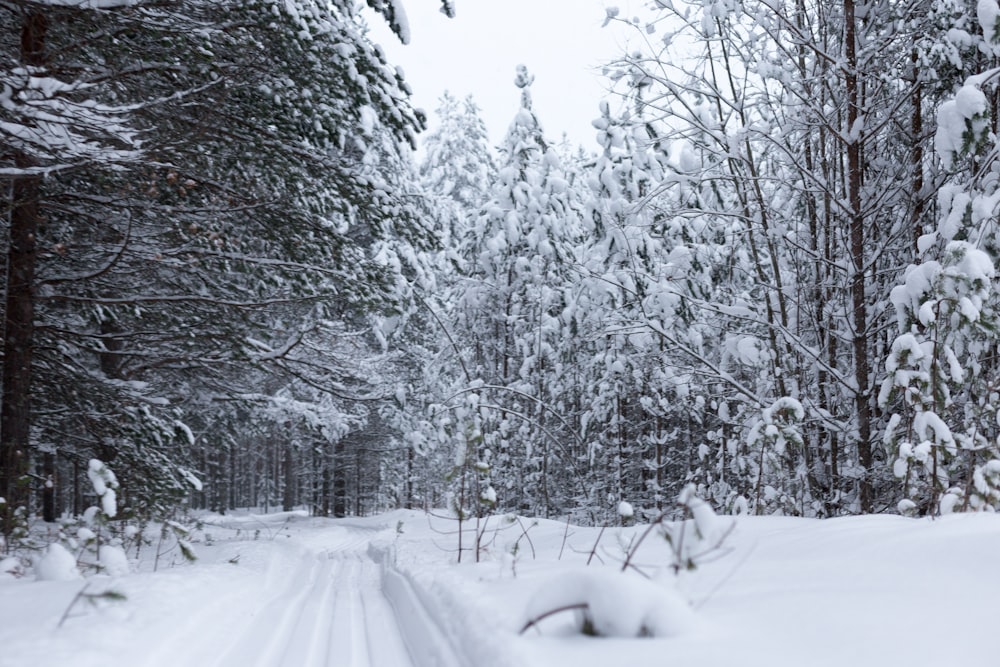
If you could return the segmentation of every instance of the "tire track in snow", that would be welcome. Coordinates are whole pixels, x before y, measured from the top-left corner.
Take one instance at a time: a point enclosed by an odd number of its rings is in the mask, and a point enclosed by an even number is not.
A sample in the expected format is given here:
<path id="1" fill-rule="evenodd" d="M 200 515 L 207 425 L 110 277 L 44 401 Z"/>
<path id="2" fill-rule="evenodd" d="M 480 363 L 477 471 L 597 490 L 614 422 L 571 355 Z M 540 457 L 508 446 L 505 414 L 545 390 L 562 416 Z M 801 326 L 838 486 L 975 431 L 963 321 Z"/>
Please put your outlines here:
<path id="1" fill-rule="evenodd" d="M 276 667 L 287 650 L 297 648 L 292 642 L 306 609 L 321 610 L 323 598 L 328 594 L 330 566 L 314 553 L 306 553 L 290 565 L 295 569 L 294 575 L 285 579 L 277 593 L 257 608 L 246 630 L 242 632 L 221 658 L 219 665 L 271 667 Z"/>
<path id="2" fill-rule="evenodd" d="M 336 659 L 327 664 L 354 667 L 411 665 L 412 663 L 397 622 L 394 611 L 383 593 L 380 567 L 370 558 L 361 552 L 330 554 L 340 565 L 344 583 L 338 587 L 332 627 L 333 643 L 338 652 Z"/>
<path id="3" fill-rule="evenodd" d="M 330 663 L 331 646 L 329 629 L 333 618 L 333 606 L 335 594 L 336 569 L 330 559 L 325 559 L 319 574 L 297 612 L 292 612 L 295 617 L 288 638 L 283 640 L 284 646 L 277 658 L 280 662 L 263 664 L 286 665 L 290 667 L 310 664 L 325 665 Z"/>
<path id="4" fill-rule="evenodd" d="M 372 665 L 393 665 L 396 656 L 405 654 L 410 656 L 393 607 L 388 600 L 382 587 L 381 571 L 373 561 L 369 560 L 364 565 L 369 576 L 378 583 L 378 588 L 366 587 L 360 593 L 366 616 L 368 620 L 367 627 L 370 661 Z M 412 664 L 408 659 L 407 664 Z"/>
<path id="5" fill-rule="evenodd" d="M 259 608 L 248 628 L 229 649 L 219 662 L 220 667 L 387 667 L 407 667 L 413 664 L 397 623 L 394 611 L 383 593 L 381 569 L 365 552 L 371 536 L 368 532 L 353 532 L 342 542 L 331 546 L 331 550 L 306 554 L 294 565 L 299 571 L 284 581 L 281 590 Z"/>

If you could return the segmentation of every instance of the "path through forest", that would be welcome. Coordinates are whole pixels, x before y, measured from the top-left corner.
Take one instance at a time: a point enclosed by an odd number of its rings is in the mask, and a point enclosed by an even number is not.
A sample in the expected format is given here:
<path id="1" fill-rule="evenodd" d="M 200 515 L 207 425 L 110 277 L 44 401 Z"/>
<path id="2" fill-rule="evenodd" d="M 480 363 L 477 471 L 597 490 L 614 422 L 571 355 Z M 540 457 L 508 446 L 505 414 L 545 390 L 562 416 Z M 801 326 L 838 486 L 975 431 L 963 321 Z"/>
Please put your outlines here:
<path id="1" fill-rule="evenodd" d="M 191 565 L 174 555 L 161 554 L 157 572 L 138 573 L 119 579 L 98 578 L 91 582 L 8 582 L 0 606 L 0 635 L 13 650 L 0 652 L 0 667 L 75 665 L 86 667 L 125 665 L 136 667 L 176 667 L 181 664 L 214 667 L 451 667 L 460 663 L 408 579 L 394 567 L 392 529 L 382 524 L 311 518 L 300 512 L 268 516 L 215 516 L 205 519 L 196 550 L 199 559 Z M 110 588 L 124 595 L 123 602 L 90 606 L 72 600 L 85 584 L 91 593 Z M 146 570 L 158 547 L 155 543 L 140 553 Z M 3 627 L 24 622 L 24 631 L 4 635 Z M 71 612 L 61 625 L 56 623 L 67 607 Z"/>
<path id="2" fill-rule="evenodd" d="M 255 613 L 253 620 L 220 662 L 223 667 L 244 667 L 254 665 L 261 667 L 344 667 L 393 666 L 406 667 L 413 665 L 393 609 L 382 588 L 382 569 L 366 551 L 372 531 L 353 529 L 325 550 L 304 552 L 295 567 L 294 575 L 285 579 Z"/>
<path id="3" fill-rule="evenodd" d="M 1000 515 L 981 513 L 916 520 L 895 516 L 848 517 L 821 521 L 781 517 L 740 516 L 723 551 L 677 578 L 671 578 L 672 546 L 664 539 L 646 540 L 637 561 L 654 580 L 620 572 L 622 545 L 634 544 L 649 527 L 640 525 L 610 530 L 539 519 L 499 522 L 478 563 L 465 559 L 456 567 L 452 524 L 419 512 L 401 510 L 374 518 L 324 519 L 299 512 L 270 515 L 202 515 L 189 534 L 199 559 L 190 563 L 151 529 L 140 550 L 130 549 L 133 571 L 121 575 L 36 581 L 32 575 L 0 577 L 0 667 L 254 667 L 395 666 L 418 667 L 569 665 L 576 667 L 670 664 L 710 667 L 862 667 L 996 664 L 995 630 L 995 603 L 1000 597 L 995 555 L 1000 552 Z M 552 582 L 561 582 L 562 592 L 580 592 L 624 637 L 597 639 L 576 634 L 573 614 L 557 614 L 527 634 L 518 632 L 535 610 L 554 607 Z M 933 619 L 932 630 L 913 642 L 913 618 Z M 635 638 L 649 618 L 657 621 L 663 636 Z M 676 615 L 686 607 L 649 605 L 651 600 L 677 600 L 679 595 L 691 605 L 687 613 Z M 80 593 L 99 596 L 102 591 L 118 591 L 122 599 L 87 601 Z M 627 577 L 631 584 L 607 586 L 608 577 Z"/>

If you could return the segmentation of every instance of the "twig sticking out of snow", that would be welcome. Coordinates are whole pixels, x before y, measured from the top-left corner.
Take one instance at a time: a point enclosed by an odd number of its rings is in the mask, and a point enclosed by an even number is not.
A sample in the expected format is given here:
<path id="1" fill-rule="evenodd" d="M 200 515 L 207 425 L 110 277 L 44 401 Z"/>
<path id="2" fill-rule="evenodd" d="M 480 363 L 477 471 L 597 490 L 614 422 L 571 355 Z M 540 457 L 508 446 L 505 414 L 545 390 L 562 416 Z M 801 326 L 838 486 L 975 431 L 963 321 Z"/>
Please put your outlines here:
<path id="1" fill-rule="evenodd" d="M 117 601 L 122 601 L 127 598 L 123 593 L 113 590 L 107 590 L 97 593 L 87 592 L 91 582 L 88 582 L 80 589 L 67 606 L 59 620 L 56 627 L 61 628 L 70 615 L 75 606 L 82 600 L 85 600 L 95 606 L 100 600 Z"/>
<path id="2" fill-rule="evenodd" d="M 671 566 L 676 574 L 682 569 L 693 569 L 712 553 L 721 550 L 723 544 L 735 528 L 735 521 L 719 518 L 707 503 L 696 495 L 693 485 L 689 485 L 678 495 L 678 506 L 691 514 L 692 518 L 672 525 L 667 522 L 667 516 L 673 513 L 673 509 L 664 510 L 656 517 L 636 540 L 630 544 L 621 570 L 636 569 L 633 564 L 634 558 L 639 548 L 649 535 L 658 528 L 671 547 L 674 558 Z"/>
<path id="3" fill-rule="evenodd" d="M 589 609 L 588 603 L 575 603 L 558 607 L 542 613 L 528 620 L 518 633 L 522 635 L 530 629 L 537 626 L 540 622 L 555 615 L 569 611 L 584 611 Z"/>

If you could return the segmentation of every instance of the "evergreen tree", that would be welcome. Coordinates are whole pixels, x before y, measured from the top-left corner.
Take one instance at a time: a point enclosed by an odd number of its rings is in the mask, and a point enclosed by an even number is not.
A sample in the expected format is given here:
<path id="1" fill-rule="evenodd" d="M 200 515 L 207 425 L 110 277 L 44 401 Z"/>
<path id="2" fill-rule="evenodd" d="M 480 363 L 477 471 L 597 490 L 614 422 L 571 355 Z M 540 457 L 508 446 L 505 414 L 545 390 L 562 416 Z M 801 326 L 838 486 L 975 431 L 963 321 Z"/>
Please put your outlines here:
<path id="1" fill-rule="evenodd" d="M 466 263 L 455 313 L 459 340 L 469 347 L 464 363 L 473 384 L 467 385 L 464 421 L 453 426 L 461 448 L 464 438 L 476 443 L 473 454 L 477 465 L 489 471 L 501 507 L 552 513 L 567 502 L 569 489 L 554 483 L 551 470 L 576 464 L 564 447 L 567 424 L 559 407 L 559 376 L 566 372 L 565 361 L 559 354 L 567 331 L 562 316 L 566 303 L 565 291 L 581 232 L 578 210 L 555 151 L 551 150 L 531 105 L 531 77 L 523 66 L 518 68 L 516 84 L 521 91 L 521 104 L 501 148 L 498 179 L 483 210 L 471 226 L 461 249 Z"/>
<path id="2" fill-rule="evenodd" d="M 151 3 L 75 7 L 25 3 L 3 7 L 6 24 L 23 26 L 24 41 L 7 40 L 6 86 L 20 101 L 18 121 L 4 125 L 5 142 L 24 156 L 7 155 L 4 167 L 17 184 L 11 204 L 11 265 L 22 263 L 7 291 L 9 355 L 5 358 L 4 417 L 0 422 L 0 489 L 9 512 L 27 501 L 22 489 L 32 450 L 42 449 L 59 457 L 44 457 L 44 476 L 65 473 L 97 451 L 113 464 L 139 506 L 174 499 L 190 487 L 182 462 L 192 446 L 184 420 L 196 421 L 190 413 L 221 403 L 200 400 L 205 391 L 227 399 L 242 395 L 256 378 L 246 370 L 279 366 L 283 332 L 311 330 L 308 322 L 275 326 L 275 318 L 301 318 L 322 302 L 327 317 L 358 321 L 371 311 L 403 309 L 402 266 L 385 259 L 398 238 L 418 249 L 434 240 L 393 166 L 402 142 L 412 144 L 423 119 L 408 107 L 406 87 L 368 37 L 353 3 L 260 2 L 206 3 L 194 0 L 163 6 Z M 389 16 L 398 4 L 370 3 L 402 30 L 402 16 Z M 34 332 L 12 315 L 42 324 Z M 159 493 L 156 480 L 162 480 L 170 494 Z M 42 183 L 36 166 L 51 175 Z M 47 124 L 31 118 L 45 111 Z"/>
<path id="3" fill-rule="evenodd" d="M 996 93 L 994 75 L 968 77 L 952 98 L 939 105 L 934 145 L 949 181 L 939 192 L 940 217 L 936 226 L 917 237 L 918 262 L 910 265 L 891 295 L 900 328 L 885 359 L 886 374 L 879 400 L 891 415 L 883 436 L 894 474 L 902 483 L 902 497 L 897 506 L 900 511 L 929 514 L 971 509 L 995 509 L 1000 501 L 1000 448 L 995 434 L 999 404 L 997 398 L 997 299 L 994 287 L 997 240 L 997 150 L 991 114 Z M 971 11 L 958 21 L 969 42 L 978 46 L 977 58 L 986 53 L 995 61 L 999 9 L 996 1 L 977 3 L 977 26 L 971 26 Z"/>

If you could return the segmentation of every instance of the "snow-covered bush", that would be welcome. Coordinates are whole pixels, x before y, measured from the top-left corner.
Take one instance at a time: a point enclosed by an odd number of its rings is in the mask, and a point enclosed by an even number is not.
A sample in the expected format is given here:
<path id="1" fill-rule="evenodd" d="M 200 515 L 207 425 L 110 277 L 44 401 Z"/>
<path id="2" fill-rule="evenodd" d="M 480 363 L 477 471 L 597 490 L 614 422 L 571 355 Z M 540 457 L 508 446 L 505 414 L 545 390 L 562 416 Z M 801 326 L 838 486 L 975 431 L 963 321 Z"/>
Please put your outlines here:
<path id="1" fill-rule="evenodd" d="M 546 618 L 565 612 L 573 613 L 575 629 L 582 634 L 605 637 L 669 637 L 681 635 L 691 631 L 697 622 L 694 612 L 675 589 L 662 583 L 649 580 L 628 572 L 610 572 L 596 568 L 567 573 L 546 581 L 529 601 L 526 611 L 527 620 L 521 631 L 523 633 Z"/>
<path id="2" fill-rule="evenodd" d="M 116 476 L 103 462 L 97 459 L 91 459 L 88 464 L 88 477 L 101 504 L 101 511 L 108 520 L 115 517 L 117 513 L 117 490 L 119 486 Z"/>
<path id="3" fill-rule="evenodd" d="M 662 512 L 649 526 L 646 531 L 634 544 L 627 555 L 622 570 L 633 566 L 634 558 L 639 548 L 651 532 L 657 531 L 670 547 L 672 561 L 667 565 L 675 574 L 685 571 L 695 570 L 702 561 L 718 554 L 724 543 L 735 527 L 735 519 L 718 516 L 707 502 L 698 496 L 694 485 L 687 485 L 679 495 L 676 503 L 690 518 L 675 522 L 666 521 L 669 511 Z"/>
<path id="4" fill-rule="evenodd" d="M 83 578 L 77 566 L 77 559 L 64 547 L 58 543 L 51 543 L 46 549 L 44 554 L 34 565 L 36 579 L 40 581 L 70 581 Z"/>
<path id="5" fill-rule="evenodd" d="M 131 569 L 128 557 L 121 545 L 109 544 L 102 547 L 98 560 L 98 567 L 102 573 L 113 577 L 124 576 L 130 573 Z"/>
<path id="6" fill-rule="evenodd" d="M 878 401 L 890 414 L 883 440 L 890 456 L 894 457 L 893 472 L 902 482 L 904 499 L 897 509 L 905 513 L 945 513 L 956 510 L 995 507 L 1000 496 L 994 462 L 1000 455 L 1000 442 L 989 434 L 994 431 L 1000 409 L 1000 393 L 994 385 L 993 353 L 998 341 L 993 286 L 995 270 L 991 257 L 967 241 L 949 241 L 938 259 L 908 267 L 904 281 L 890 293 L 901 324 L 901 332 L 893 342 L 885 364 L 886 374 Z"/>
<path id="7" fill-rule="evenodd" d="M 679 573 L 696 569 L 699 563 L 717 554 L 735 526 L 735 519 L 718 517 L 707 502 L 697 496 L 695 485 L 687 485 L 678 496 L 677 504 L 690 518 L 675 522 L 665 520 L 674 510 L 662 511 L 638 537 L 627 545 L 625 558 L 619 571 L 610 572 L 604 567 L 573 572 L 545 583 L 529 601 L 522 633 L 549 617 L 566 612 L 573 612 L 576 630 L 584 634 L 611 637 L 669 637 L 689 632 L 698 623 L 694 612 L 672 585 Z M 671 562 L 661 564 L 657 572 L 637 565 L 636 556 L 646 539 L 656 532 L 670 546 Z M 633 510 L 628 502 L 621 502 L 619 512 L 624 516 Z M 665 578 L 657 575 L 670 572 Z"/>
<path id="8" fill-rule="evenodd" d="M 118 514 L 117 497 L 118 481 L 113 471 L 99 459 L 91 459 L 88 464 L 87 473 L 99 504 L 89 507 L 78 517 L 63 517 L 58 523 L 57 540 L 46 547 L 45 554 L 35 565 L 36 576 L 42 577 L 39 567 L 47 568 L 49 572 L 59 568 L 55 565 L 68 556 L 73 562 L 73 569 L 80 577 L 80 570 L 119 576 L 127 574 L 130 570 L 125 546 L 139 531 L 123 521 L 111 522 Z"/>
<path id="9" fill-rule="evenodd" d="M 798 400 L 783 396 L 761 411 L 760 418 L 751 426 L 747 439 L 747 446 L 750 453 L 748 465 L 757 469 L 753 493 L 753 506 L 756 514 L 803 514 L 796 506 L 795 491 L 803 490 L 806 485 L 800 478 L 787 479 L 787 467 L 784 463 L 790 448 L 801 448 L 803 443 L 800 426 L 805 416 L 804 408 Z M 782 491 L 775 490 L 767 481 L 782 478 Z"/>

